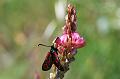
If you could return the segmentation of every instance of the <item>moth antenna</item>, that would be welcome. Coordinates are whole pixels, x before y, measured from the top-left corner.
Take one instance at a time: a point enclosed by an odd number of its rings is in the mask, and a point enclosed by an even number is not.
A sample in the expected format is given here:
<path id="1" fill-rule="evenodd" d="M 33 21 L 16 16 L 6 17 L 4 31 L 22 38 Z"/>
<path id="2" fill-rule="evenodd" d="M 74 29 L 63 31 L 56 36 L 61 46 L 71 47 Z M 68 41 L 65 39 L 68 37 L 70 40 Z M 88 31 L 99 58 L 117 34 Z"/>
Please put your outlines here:
<path id="1" fill-rule="evenodd" d="M 39 47 L 40 45 L 43 46 L 48 47 L 52 47 L 47 45 L 42 44 L 38 44 Z"/>

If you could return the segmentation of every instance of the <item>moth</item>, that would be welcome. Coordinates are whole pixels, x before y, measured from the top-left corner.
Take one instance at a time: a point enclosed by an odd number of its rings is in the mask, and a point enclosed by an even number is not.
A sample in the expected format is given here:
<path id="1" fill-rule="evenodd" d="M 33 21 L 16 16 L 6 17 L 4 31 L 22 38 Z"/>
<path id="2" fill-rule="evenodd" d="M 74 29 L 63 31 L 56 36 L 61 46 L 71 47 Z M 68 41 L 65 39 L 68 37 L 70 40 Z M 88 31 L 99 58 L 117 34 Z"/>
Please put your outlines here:
<path id="1" fill-rule="evenodd" d="M 48 52 L 42 65 L 42 69 L 43 71 L 47 71 L 51 69 L 52 65 L 54 64 L 59 70 L 64 71 L 64 69 L 60 62 L 60 60 L 58 56 L 58 50 L 56 46 L 56 42 L 55 44 L 54 42 L 52 46 L 42 45 L 44 44 L 39 44 L 38 47 L 40 45 L 48 47 L 51 47 L 50 51 Z"/>

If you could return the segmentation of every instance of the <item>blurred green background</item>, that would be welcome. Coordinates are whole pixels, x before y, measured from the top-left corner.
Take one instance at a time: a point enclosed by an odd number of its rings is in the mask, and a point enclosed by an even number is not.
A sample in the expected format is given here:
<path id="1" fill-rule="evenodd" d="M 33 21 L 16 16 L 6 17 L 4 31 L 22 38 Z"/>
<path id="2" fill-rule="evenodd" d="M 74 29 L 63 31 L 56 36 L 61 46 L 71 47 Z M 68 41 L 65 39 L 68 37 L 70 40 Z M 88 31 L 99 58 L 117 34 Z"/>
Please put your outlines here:
<path id="1" fill-rule="evenodd" d="M 47 79 L 49 75 L 50 71 L 46 72 L 42 71 L 41 69 L 41 65 L 44 60 L 46 54 L 49 50 L 49 48 L 41 47 L 37 47 L 37 43 L 42 43 L 50 45 L 52 41 L 56 36 L 60 36 L 62 33 L 62 28 L 65 22 L 64 18 L 66 11 L 65 7 L 66 3 L 66 0 L 0 0 L 0 79 L 34 79 L 35 72 L 39 72 L 41 79 Z M 69 2 L 75 6 L 77 11 L 77 17 L 78 27 L 77 31 L 84 37 L 86 41 L 86 45 L 84 48 L 78 49 L 78 52 L 76 56 L 75 55 L 76 61 L 75 61 L 70 65 L 70 69 L 65 75 L 64 79 L 120 79 L 120 57 L 119 59 L 120 53 L 120 0 L 68 0 L 68 2 Z"/>

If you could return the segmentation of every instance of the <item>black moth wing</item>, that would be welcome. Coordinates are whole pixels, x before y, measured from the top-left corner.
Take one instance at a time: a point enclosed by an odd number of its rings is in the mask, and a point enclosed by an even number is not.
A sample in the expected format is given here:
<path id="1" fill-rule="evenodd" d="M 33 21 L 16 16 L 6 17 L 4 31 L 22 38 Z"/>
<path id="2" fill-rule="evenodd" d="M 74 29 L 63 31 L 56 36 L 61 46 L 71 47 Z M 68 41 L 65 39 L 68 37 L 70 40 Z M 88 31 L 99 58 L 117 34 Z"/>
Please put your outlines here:
<path id="1" fill-rule="evenodd" d="M 45 71 L 49 70 L 52 66 L 53 62 L 52 60 L 52 56 L 50 52 L 48 52 L 46 57 L 42 65 L 42 70 Z"/>
<path id="2" fill-rule="evenodd" d="M 64 71 L 64 69 L 60 62 L 60 60 L 58 56 L 57 52 L 53 52 L 55 53 L 52 53 L 53 64 L 55 64 L 55 65 L 59 70 Z"/>

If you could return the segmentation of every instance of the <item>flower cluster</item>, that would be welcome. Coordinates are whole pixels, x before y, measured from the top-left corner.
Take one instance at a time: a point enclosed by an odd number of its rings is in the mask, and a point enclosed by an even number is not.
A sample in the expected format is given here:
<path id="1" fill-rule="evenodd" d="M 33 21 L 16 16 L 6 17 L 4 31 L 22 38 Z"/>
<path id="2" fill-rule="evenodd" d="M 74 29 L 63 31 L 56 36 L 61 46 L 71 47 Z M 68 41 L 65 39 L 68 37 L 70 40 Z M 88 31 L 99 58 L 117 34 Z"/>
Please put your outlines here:
<path id="1" fill-rule="evenodd" d="M 66 50 L 65 49 L 70 50 L 68 51 L 72 54 L 76 53 L 72 51 L 75 50 L 75 49 L 83 47 L 85 44 L 85 39 L 84 41 L 83 37 L 80 36 L 79 33 L 76 32 L 77 26 L 77 22 L 76 11 L 74 7 L 75 6 L 73 6 L 70 4 L 69 3 L 67 10 L 68 8 L 68 15 L 67 13 L 65 20 L 66 18 L 65 26 L 64 24 L 63 31 L 63 35 L 58 38 L 60 38 L 59 42 L 57 42 L 59 46 L 58 45 L 58 50 L 60 48 L 59 47 L 63 47 L 64 49 L 64 50 L 59 50 L 61 51 L 63 52 L 64 51 Z"/>
<path id="2" fill-rule="evenodd" d="M 65 70 L 66 71 L 61 71 L 57 69 L 55 72 L 55 79 L 62 79 L 64 77 L 64 73 L 66 73 L 69 69 L 69 64 L 72 63 L 70 62 L 74 60 L 74 56 L 77 52 L 77 49 L 83 47 L 85 45 L 85 41 L 83 37 L 80 36 L 78 32 L 76 32 L 77 26 L 77 20 L 75 7 L 70 4 L 69 4 L 67 8 L 67 14 L 65 18 L 66 21 L 64 26 L 63 29 L 63 35 L 59 36 L 56 41 L 53 42 L 56 43 L 57 48 L 59 51 L 59 57 L 61 61 L 60 61 L 62 64 Z"/>

